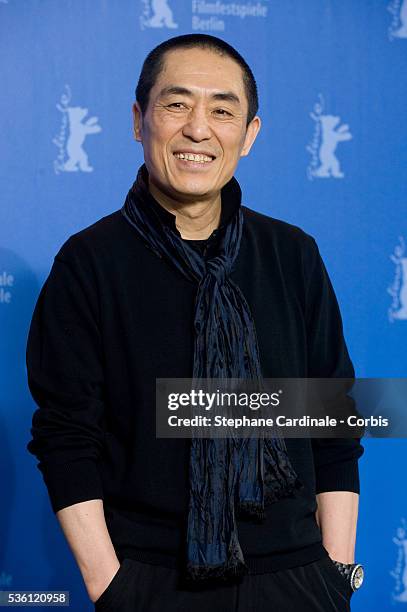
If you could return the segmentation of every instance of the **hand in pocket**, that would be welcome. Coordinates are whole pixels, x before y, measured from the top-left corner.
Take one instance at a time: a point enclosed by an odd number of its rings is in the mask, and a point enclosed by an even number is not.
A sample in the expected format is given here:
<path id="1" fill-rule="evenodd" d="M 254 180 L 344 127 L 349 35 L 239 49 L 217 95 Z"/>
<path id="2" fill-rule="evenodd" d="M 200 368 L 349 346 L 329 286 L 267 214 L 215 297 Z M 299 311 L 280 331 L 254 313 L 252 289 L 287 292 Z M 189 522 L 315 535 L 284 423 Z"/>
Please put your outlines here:
<path id="1" fill-rule="evenodd" d="M 89 596 L 92 602 L 96 604 L 104 595 L 110 588 L 110 587 L 119 573 L 122 566 L 123 565 L 119 565 L 119 566 L 113 574 L 109 576 L 104 580 L 100 580 L 97 585 L 88 589 Z"/>

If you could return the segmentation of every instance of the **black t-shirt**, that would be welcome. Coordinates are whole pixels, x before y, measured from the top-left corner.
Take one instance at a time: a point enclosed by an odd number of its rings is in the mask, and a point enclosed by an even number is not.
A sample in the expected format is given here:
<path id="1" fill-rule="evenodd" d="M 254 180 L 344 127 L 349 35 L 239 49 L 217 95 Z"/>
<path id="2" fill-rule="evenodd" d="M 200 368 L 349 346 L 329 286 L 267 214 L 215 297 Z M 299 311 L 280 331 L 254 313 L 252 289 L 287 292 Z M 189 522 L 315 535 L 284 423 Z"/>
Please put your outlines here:
<path id="1" fill-rule="evenodd" d="M 202 239 L 196 240 L 185 239 L 188 244 L 193 246 L 196 247 L 202 254 L 204 251 L 206 246 L 207 246 L 209 238 L 206 239 Z"/>

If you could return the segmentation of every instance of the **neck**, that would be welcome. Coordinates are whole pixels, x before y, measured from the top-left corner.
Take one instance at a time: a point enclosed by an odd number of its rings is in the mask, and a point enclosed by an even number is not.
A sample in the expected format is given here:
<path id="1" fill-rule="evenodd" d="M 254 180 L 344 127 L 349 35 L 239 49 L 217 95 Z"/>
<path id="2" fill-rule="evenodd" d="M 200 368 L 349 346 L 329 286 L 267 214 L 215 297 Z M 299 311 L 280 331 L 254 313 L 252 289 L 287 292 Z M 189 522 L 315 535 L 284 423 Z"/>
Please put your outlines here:
<path id="1" fill-rule="evenodd" d="M 183 239 L 197 240 L 208 238 L 219 225 L 221 214 L 221 196 L 220 192 L 212 197 L 194 201 L 195 202 L 180 202 L 175 200 L 164 193 L 153 183 L 149 180 L 149 191 L 156 201 L 168 211 L 176 216 L 176 226 Z"/>

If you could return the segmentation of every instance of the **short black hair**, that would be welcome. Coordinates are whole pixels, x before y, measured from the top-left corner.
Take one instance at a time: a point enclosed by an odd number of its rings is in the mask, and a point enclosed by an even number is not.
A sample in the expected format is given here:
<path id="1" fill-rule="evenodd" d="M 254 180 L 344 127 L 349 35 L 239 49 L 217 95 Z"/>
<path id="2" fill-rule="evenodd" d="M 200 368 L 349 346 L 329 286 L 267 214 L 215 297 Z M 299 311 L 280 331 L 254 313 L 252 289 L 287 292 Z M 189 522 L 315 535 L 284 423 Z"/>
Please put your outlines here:
<path id="1" fill-rule="evenodd" d="M 142 114 L 145 113 L 148 105 L 150 92 L 156 81 L 158 76 L 164 67 L 165 55 L 168 52 L 175 49 L 185 49 L 196 47 L 213 51 L 222 55 L 226 55 L 238 63 L 242 70 L 244 86 L 248 103 L 247 125 L 252 121 L 258 110 L 258 96 L 257 85 L 252 71 L 247 63 L 241 55 L 229 44 L 220 38 L 205 34 L 187 34 L 171 38 L 161 43 L 152 50 L 147 56 L 143 64 L 135 92 L 136 98 L 140 106 Z"/>

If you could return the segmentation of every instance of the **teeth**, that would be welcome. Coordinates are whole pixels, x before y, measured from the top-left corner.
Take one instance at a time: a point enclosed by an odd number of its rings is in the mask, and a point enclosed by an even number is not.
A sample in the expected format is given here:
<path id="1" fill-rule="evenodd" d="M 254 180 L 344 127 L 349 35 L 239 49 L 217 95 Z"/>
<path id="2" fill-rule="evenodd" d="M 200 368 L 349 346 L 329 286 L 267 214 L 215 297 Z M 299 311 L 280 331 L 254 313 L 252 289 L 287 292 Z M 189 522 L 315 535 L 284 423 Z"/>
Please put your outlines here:
<path id="1" fill-rule="evenodd" d="M 174 156 L 180 159 L 184 159 L 189 161 L 193 161 L 201 163 L 205 163 L 213 161 L 212 160 L 212 158 L 208 156 L 202 154 L 182 153 L 175 153 Z"/>

